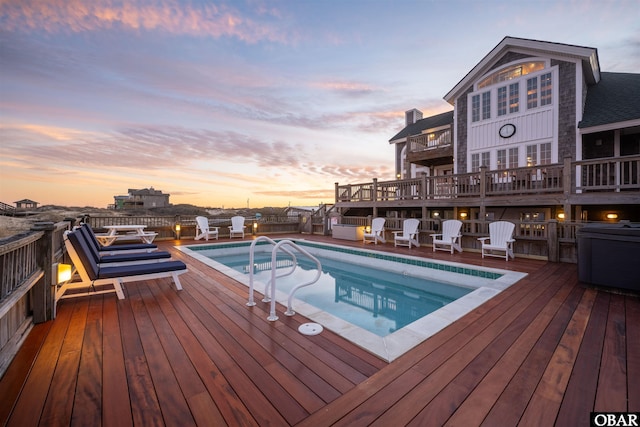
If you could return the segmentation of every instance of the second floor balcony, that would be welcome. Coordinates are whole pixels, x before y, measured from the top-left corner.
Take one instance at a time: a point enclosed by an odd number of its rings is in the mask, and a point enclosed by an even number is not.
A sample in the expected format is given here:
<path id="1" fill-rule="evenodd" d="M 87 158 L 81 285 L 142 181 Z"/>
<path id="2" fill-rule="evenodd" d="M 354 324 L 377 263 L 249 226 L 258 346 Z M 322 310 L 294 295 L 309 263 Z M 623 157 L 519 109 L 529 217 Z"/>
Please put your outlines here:
<path id="1" fill-rule="evenodd" d="M 497 170 L 488 170 L 485 166 L 476 172 L 439 176 L 424 176 L 417 178 L 388 181 L 379 181 L 373 178 L 373 182 L 342 185 L 336 183 L 335 194 L 336 204 L 345 206 L 351 204 L 366 206 L 374 202 L 379 206 L 408 205 L 411 200 L 417 205 L 428 200 L 432 204 L 466 205 L 489 199 L 506 203 L 512 202 L 514 196 L 518 196 L 518 201 L 525 204 L 542 203 L 608 203 L 640 203 L 640 156 L 626 156 L 622 157 L 575 161 L 566 158 L 563 163 Z"/>

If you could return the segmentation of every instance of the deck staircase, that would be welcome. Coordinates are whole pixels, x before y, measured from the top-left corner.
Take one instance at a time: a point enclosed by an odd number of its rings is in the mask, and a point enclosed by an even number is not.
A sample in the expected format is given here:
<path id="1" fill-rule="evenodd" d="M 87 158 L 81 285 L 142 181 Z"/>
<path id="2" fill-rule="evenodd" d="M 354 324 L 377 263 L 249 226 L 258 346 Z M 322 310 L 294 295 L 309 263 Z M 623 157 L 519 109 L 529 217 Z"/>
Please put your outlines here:
<path id="1" fill-rule="evenodd" d="M 1 202 L 0 203 L 0 213 L 1 215 L 10 216 L 15 216 L 16 209 L 14 206 Z"/>

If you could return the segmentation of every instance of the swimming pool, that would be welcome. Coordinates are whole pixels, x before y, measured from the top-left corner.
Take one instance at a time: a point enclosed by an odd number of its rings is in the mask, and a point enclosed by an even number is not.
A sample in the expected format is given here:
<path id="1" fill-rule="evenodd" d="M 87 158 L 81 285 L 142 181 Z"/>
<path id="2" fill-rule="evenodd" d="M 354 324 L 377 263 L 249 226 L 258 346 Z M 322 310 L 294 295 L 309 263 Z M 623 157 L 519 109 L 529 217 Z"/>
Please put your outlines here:
<path id="1" fill-rule="evenodd" d="M 386 360 L 391 361 L 491 298 L 527 274 L 409 256 L 403 256 L 365 249 L 295 239 L 291 240 L 302 249 L 321 259 L 324 285 L 318 283 L 299 290 L 293 303 L 294 310 Z M 178 249 L 248 286 L 249 282 L 248 266 L 250 241 L 183 246 Z M 270 277 L 271 245 L 266 242 L 258 242 L 254 262 L 255 290 L 262 293 Z M 289 288 L 313 274 L 311 263 L 303 256 L 297 253 L 300 266 L 292 279 L 278 278 L 276 300 L 286 306 Z M 279 263 L 286 267 L 288 258 L 279 258 Z"/>

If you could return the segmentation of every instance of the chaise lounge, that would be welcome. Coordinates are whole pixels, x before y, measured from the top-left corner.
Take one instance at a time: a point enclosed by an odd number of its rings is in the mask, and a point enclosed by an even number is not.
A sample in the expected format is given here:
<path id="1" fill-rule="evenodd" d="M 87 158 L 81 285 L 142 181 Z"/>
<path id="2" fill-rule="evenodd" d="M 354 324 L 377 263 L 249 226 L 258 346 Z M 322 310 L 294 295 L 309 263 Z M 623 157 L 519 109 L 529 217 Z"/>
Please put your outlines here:
<path id="1" fill-rule="evenodd" d="M 178 291 L 182 289 L 178 276 L 187 271 L 186 265 L 180 261 L 149 262 L 141 264 L 110 266 L 96 263 L 87 242 L 78 230 L 66 234 L 65 239 L 65 246 L 80 278 L 79 282 L 64 283 L 56 291 L 55 302 L 63 298 L 111 292 L 116 292 L 119 299 L 124 299 L 124 294 L 122 288 L 122 283 L 170 277 Z M 111 285 L 112 289 L 90 291 L 65 295 L 68 290 L 91 288 L 104 285 Z"/>

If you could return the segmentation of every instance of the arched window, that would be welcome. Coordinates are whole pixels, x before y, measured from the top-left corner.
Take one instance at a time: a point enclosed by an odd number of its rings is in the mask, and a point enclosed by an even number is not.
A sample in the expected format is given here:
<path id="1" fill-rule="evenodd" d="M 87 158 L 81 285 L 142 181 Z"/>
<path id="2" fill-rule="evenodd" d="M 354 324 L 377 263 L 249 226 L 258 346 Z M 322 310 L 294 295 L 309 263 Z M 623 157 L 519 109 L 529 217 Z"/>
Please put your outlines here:
<path id="1" fill-rule="evenodd" d="M 486 77 L 477 84 L 477 90 L 491 85 L 510 80 L 541 70 L 545 68 L 545 61 L 531 61 L 529 62 L 521 63 L 509 66 L 505 68 L 496 71 Z"/>

